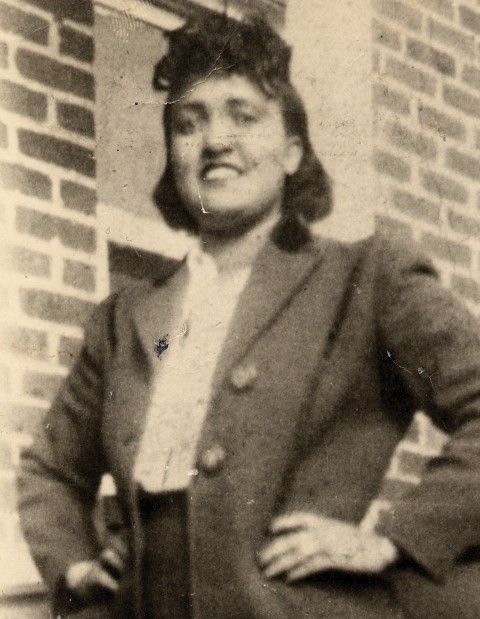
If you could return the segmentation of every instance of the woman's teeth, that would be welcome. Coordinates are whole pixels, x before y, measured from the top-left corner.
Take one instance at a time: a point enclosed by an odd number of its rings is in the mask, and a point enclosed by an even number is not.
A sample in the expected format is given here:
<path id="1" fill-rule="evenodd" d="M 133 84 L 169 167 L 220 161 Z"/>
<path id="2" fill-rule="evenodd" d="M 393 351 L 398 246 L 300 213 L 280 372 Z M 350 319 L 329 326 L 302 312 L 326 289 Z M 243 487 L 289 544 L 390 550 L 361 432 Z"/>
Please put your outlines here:
<path id="1" fill-rule="evenodd" d="M 216 166 L 211 168 L 206 171 L 203 176 L 204 180 L 221 180 L 238 177 L 239 175 L 239 171 L 233 167 L 227 166 Z"/>

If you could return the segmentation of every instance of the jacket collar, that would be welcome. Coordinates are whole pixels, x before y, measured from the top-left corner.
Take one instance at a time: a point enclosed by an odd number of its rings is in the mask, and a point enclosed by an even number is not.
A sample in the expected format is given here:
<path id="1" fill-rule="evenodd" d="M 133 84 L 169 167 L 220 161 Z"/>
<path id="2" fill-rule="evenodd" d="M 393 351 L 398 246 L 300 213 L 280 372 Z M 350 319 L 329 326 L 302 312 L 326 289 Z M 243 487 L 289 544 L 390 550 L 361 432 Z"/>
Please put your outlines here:
<path id="1" fill-rule="evenodd" d="M 231 328 L 221 353 L 214 378 L 214 390 L 226 371 L 247 353 L 253 343 L 262 334 L 300 288 L 312 270 L 322 258 L 323 252 L 318 250 L 318 243 L 310 244 L 295 252 L 287 252 L 279 248 L 269 239 L 255 259 L 249 279 L 241 295 L 232 319 Z M 173 274 L 158 285 L 153 282 L 146 286 L 134 303 L 133 312 L 133 320 L 148 360 L 152 361 L 156 341 L 170 332 L 177 311 L 181 304 L 187 276 L 187 270 L 183 261 L 179 261 Z"/>

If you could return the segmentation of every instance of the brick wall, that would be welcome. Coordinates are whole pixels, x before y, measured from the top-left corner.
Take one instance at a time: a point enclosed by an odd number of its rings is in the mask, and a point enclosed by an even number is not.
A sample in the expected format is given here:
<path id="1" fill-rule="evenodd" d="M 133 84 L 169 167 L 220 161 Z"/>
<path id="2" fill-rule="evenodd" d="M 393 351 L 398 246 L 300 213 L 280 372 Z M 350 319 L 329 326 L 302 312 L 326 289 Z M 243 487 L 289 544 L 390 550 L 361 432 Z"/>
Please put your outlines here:
<path id="1" fill-rule="evenodd" d="M 2 356 L 0 364 L 2 431 L 0 439 L 0 538 L 10 552 L 2 556 L 18 556 L 19 563 L 11 577 L 13 585 L 34 580 L 34 572 L 25 553 L 17 551 L 20 537 L 14 509 L 14 475 L 11 465 L 17 462 L 19 448 L 28 441 L 33 422 L 44 412 L 71 364 L 82 338 L 82 324 L 95 305 L 107 292 L 107 268 L 106 249 L 97 229 L 94 144 L 95 132 L 94 113 L 95 81 L 92 69 L 94 53 L 92 4 L 89 0 L 0 0 L 0 180 L 3 187 L 1 212 L 2 245 L 6 248 L 3 265 L 9 277 L 2 277 Z"/>
<path id="2" fill-rule="evenodd" d="M 417 240 L 439 268 L 443 282 L 458 294 L 476 315 L 480 315 L 480 128 L 480 3 L 472 0 L 373 0 L 372 32 L 374 48 L 373 64 L 374 68 L 373 91 L 376 150 L 374 154 L 374 164 L 380 175 L 386 198 L 377 213 L 377 226 L 399 235 Z M 443 442 L 443 436 L 435 431 L 423 416 L 419 415 L 392 465 L 384 491 L 386 497 L 398 496 L 408 484 L 417 480 L 426 456 L 436 453 Z"/>
<path id="3" fill-rule="evenodd" d="M 462 296 L 476 314 L 480 314 L 480 287 L 478 283 L 480 264 L 480 203 L 479 199 L 480 157 L 480 5 L 474 0 L 373 0 L 374 14 L 373 25 L 375 78 L 374 93 L 377 136 L 376 167 L 387 181 L 389 198 L 378 218 L 378 224 L 412 237 L 419 241 L 437 262 L 441 270 L 444 282 Z"/>

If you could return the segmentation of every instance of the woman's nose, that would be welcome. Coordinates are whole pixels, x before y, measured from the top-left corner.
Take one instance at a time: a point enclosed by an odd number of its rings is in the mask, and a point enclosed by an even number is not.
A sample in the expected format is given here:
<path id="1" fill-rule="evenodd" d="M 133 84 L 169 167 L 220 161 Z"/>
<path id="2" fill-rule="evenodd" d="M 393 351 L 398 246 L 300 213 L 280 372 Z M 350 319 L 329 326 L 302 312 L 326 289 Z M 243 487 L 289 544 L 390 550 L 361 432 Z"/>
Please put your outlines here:
<path id="1" fill-rule="evenodd" d="M 212 155 L 232 150 L 233 144 L 234 136 L 228 124 L 224 120 L 212 118 L 205 127 L 204 131 L 203 142 L 204 152 Z"/>

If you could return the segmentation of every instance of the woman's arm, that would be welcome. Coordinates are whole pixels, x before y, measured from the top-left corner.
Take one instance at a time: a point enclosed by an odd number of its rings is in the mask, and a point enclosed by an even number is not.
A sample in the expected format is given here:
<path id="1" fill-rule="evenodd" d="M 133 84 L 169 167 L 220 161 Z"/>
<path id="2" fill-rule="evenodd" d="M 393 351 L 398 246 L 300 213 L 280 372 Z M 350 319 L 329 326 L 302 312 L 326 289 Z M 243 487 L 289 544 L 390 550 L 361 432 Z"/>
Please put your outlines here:
<path id="1" fill-rule="evenodd" d="M 270 578 L 284 573 L 289 581 L 332 568 L 359 573 L 380 573 L 405 554 L 432 575 L 440 578 L 459 557 L 471 547 L 480 545 L 480 364 L 480 328 L 477 322 L 451 293 L 442 288 L 430 262 L 410 248 L 391 243 L 386 239 L 376 238 L 372 244 L 373 258 L 378 266 L 375 307 L 380 338 L 379 352 L 384 362 L 391 364 L 391 371 L 401 374 L 417 406 L 428 412 L 437 424 L 452 433 L 451 440 L 440 457 L 431 461 L 421 484 L 392 506 L 391 517 L 373 532 L 365 531 L 353 524 L 329 519 L 317 514 L 294 513 L 274 519 L 270 527 L 275 537 L 259 554 L 259 561 Z"/>
<path id="2" fill-rule="evenodd" d="M 391 364 L 391 371 L 401 375 L 417 406 L 429 414 L 435 423 L 452 435 L 440 456 L 430 461 L 420 483 L 393 505 L 389 518 L 382 526 L 382 531 L 430 574 L 440 579 L 467 550 L 480 544 L 480 387 L 480 327 L 478 322 L 452 294 L 441 286 L 429 261 L 405 246 L 391 246 L 385 239 L 378 253 L 377 312 L 384 362 Z"/>
<path id="3" fill-rule="evenodd" d="M 54 594 L 71 564 L 94 559 L 99 552 L 92 520 L 92 512 L 100 479 L 104 469 L 103 453 L 101 439 L 101 420 L 104 393 L 103 376 L 110 337 L 109 326 L 113 310 L 114 298 L 110 297 L 97 308 L 86 326 L 84 344 L 71 373 L 65 381 L 46 416 L 38 425 L 32 446 L 22 454 L 18 479 L 19 511 L 22 528 L 36 563 L 49 588 Z"/>

